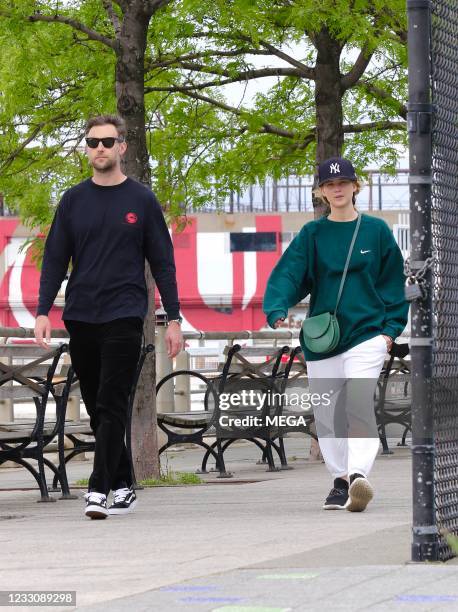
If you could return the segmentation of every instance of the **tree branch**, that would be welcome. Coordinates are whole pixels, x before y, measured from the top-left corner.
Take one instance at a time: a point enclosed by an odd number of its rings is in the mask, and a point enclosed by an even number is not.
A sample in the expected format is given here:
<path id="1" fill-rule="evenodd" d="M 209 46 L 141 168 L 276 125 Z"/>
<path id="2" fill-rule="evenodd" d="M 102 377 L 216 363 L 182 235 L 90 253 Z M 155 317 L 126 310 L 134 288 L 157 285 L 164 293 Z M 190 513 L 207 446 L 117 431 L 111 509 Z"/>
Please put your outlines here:
<path id="1" fill-rule="evenodd" d="M 371 51 L 368 43 L 366 42 L 363 46 L 358 57 L 350 71 L 341 78 L 341 87 L 345 90 L 355 85 L 363 75 L 374 53 L 375 49 Z M 384 8 L 382 11 L 376 10 L 372 13 L 373 21 L 372 25 L 375 35 L 377 35 L 388 28 L 382 23 L 385 19 L 387 13 L 394 23 L 393 28 L 397 35 L 399 30 L 402 30 L 397 21 L 397 16 L 389 9 Z M 369 4 L 370 8 L 375 8 Z"/>
<path id="2" fill-rule="evenodd" d="M 171 0 L 145 0 L 144 5 L 145 3 L 145 7 L 144 12 L 149 16 L 151 16 L 160 9 L 162 8 L 171 2 Z"/>
<path id="3" fill-rule="evenodd" d="M 248 114 L 247 112 L 235 107 L 230 106 L 224 103 L 209 97 L 186 90 L 180 92 L 178 87 L 176 91 L 191 98 L 205 102 L 221 109 L 232 113 L 238 116 L 242 116 Z M 260 133 L 266 133 L 275 134 L 284 138 L 295 139 L 299 137 L 298 133 L 291 132 L 264 122 L 260 131 Z"/>
<path id="4" fill-rule="evenodd" d="M 372 130 L 378 131 L 395 129 L 404 130 L 406 129 L 406 123 L 402 122 L 379 121 L 365 124 L 353 125 L 354 124 L 343 125 L 343 133 L 360 133 Z M 289 150 L 305 150 L 316 138 L 316 128 L 312 127 L 309 131 L 303 138 L 302 142 L 296 143 L 289 146 Z"/>
<path id="5" fill-rule="evenodd" d="M 3 172 L 17 157 L 39 134 L 46 125 L 51 124 L 58 122 L 74 121 L 76 119 L 73 117 L 67 117 L 64 115 L 58 115 L 49 120 L 41 122 L 35 125 L 31 133 L 19 144 L 15 150 L 11 152 L 1 164 L 0 167 L 0 172 Z"/>
<path id="6" fill-rule="evenodd" d="M 128 7 L 128 4 L 129 0 L 113 0 L 114 3 L 118 5 L 122 12 L 125 13 Z"/>
<path id="7" fill-rule="evenodd" d="M 91 39 L 101 43 L 115 50 L 117 47 L 116 41 L 97 32 L 89 28 L 85 25 L 71 18 L 59 14 L 51 15 L 44 15 L 39 13 L 35 13 L 25 19 L 31 22 L 39 22 L 37 21 L 52 23 L 61 23 L 69 26 L 76 30 L 83 32 Z"/>
<path id="8" fill-rule="evenodd" d="M 116 36 L 119 37 L 121 32 L 121 25 L 118 16 L 115 11 L 111 0 L 102 0 L 103 5 L 112 23 Z"/>
<path id="9" fill-rule="evenodd" d="M 366 43 L 361 50 L 353 66 L 350 71 L 341 78 L 341 85 L 344 90 L 349 89 L 357 83 L 364 73 L 373 55 L 373 51 L 369 51 L 369 47 Z"/>
<path id="10" fill-rule="evenodd" d="M 368 83 L 379 78 L 388 72 L 392 72 L 396 73 L 396 71 L 404 67 L 401 62 L 391 62 L 385 58 L 386 64 L 378 70 L 368 75 L 364 82 Z M 393 80 L 393 77 L 390 79 Z"/>
<path id="11" fill-rule="evenodd" d="M 293 76 L 300 78 L 297 70 L 288 68 L 265 68 L 267 69 L 251 70 L 242 72 L 235 76 L 222 80 L 207 81 L 207 82 L 190 85 L 184 85 L 177 88 L 171 87 L 149 87 L 145 88 L 145 93 L 149 93 L 155 91 L 178 91 L 183 92 L 187 90 L 201 90 L 209 87 L 220 86 L 232 83 L 251 80 L 259 78 L 278 76 Z M 200 71 L 207 73 L 217 74 L 224 76 L 231 74 L 227 71 L 217 71 L 208 70 L 206 66 L 197 64 L 189 64 L 183 63 L 182 67 L 189 70 Z"/>
<path id="12" fill-rule="evenodd" d="M 219 76 L 225 76 L 229 78 L 237 78 L 237 80 L 250 80 L 258 78 L 281 76 L 294 76 L 299 78 L 302 76 L 299 70 L 293 68 L 279 67 L 271 67 L 256 69 L 252 69 L 234 74 L 227 70 L 221 69 L 213 69 L 203 64 L 201 64 L 182 62 L 181 65 L 184 69 L 218 75 Z"/>
<path id="13" fill-rule="evenodd" d="M 305 150 L 311 143 L 315 141 L 316 137 L 316 130 L 317 129 L 313 128 L 308 132 L 300 143 L 297 143 L 288 147 L 291 151 L 296 150 Z"/>
<path id="14" fill-rule="evenodd" d="M 167 67 L 174 64 L 179 64 L 183 61 L 190 61 L 203 58 L 216 56 L 217 57 L 233 57 L 246 54 L 251 55 L 271 55 L 270 52 L 257 49 L 252 49 L 247 47 L 247 48 L 240 49 L 229 51 L 212 50 L 189 54 L 168 59 L 160 60 L 148 63 L 145 67 L 146 71 L 158 68 Z"/>
<path id="15" fill-rule="evenodd" d="M 260 44 L 265 48 L 270 51 L 273 55 L 278 57 L 291 65 L 295 67 L 301 72 L 302 76 L 306 78 L 311 80 L 315 80 L 315 69 L 306 65 L 273 46 L 273 45 L 264 41 L 260 41 Z"/>
<path id="16" fill-rule="evenodd" d="M 372 130 L 377 131 L 390 130 L 394 129 L 399 130 L 406 130 L 406 122 L 384 121 L 383 120 L 361 124 L 348 124 L 343 126 L 343 133 L 360 133 Z"/>
<path id="17" fill-rule="evenodd" d="M 390 130 L 394 129 L 399 130 L 406 130 L 406 122 L 399 122 L 384 120 L 361 124 L 348 124 L 343 126 L 343 133 L 360 133 L 372 130 L 379 131 Z M 223 110 L 242 117 L 246 112 L 209 97 L 185 89 L 175 88 L 175 93 L 181 93 L 191 98 L 205 102 Z M 300 140 L 300 134 L 288 131 L 268 123 L 264 122 L 259 133 L 268 133 L 273 134 L 289 139 Z M 312 127 L 301 142 L 297 144 L 297 148 L 304 148 L 310 144 L 316 138 L 316 128 Z"/>
<path id="18" fill-rule="evenodd" d="M 301 71 L 302 76 L 311 80 L 315 80 L 315 69 L 306 65 L 265 41 L 259 39 L 259 44 L 266 49 L 273 55 L 278 57 Z M 236 33 L 229 36 L 223 34 L 219 35 L 211 32 L 196 32 L 191 35 L 192 38 L 219 38 L 235 40 L 242 40 L 251 44 L 255 44 L 252 38 L 246 35 L 240 33 Z"/>
<path id="19" fill-rule="evenodd" d="M 29 144 L 33 141 L 40 132 L 42 128 L 46 125 L 46 122 L 41 122 L 43 123 L 38 124 L 31 133 L 15 150 L 10 153 L 0 166 L 0 172 L 3 172 L 26 147 Z"/>
<path id="20" fill-rule="evenodd" d="M 393 97 L 390 93 L 366 81 L 361 81 L 363 82 L 358 83 L 358 87 L 371 94 L 377 99 L 387 101 L 391 106 L 395 107 L 400 117 L 406 120 L 407 118 L 407 109 L 406 105 L 401 102 Z"/>

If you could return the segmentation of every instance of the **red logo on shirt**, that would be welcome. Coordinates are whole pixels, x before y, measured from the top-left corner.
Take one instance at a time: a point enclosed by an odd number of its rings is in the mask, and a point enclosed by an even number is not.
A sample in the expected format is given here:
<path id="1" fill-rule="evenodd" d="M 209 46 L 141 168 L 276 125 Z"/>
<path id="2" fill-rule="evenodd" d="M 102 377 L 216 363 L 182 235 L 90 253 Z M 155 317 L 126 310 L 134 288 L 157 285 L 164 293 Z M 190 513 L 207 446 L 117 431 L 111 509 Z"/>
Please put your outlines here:
<path id="1" fill-rule="evenodd" d="M 136 214 L 134 212 L 130 212 L 126 214 L 125 218 L 126 222 L 130 224 L 134 224 L 136 223 L 138 219 Z"/>

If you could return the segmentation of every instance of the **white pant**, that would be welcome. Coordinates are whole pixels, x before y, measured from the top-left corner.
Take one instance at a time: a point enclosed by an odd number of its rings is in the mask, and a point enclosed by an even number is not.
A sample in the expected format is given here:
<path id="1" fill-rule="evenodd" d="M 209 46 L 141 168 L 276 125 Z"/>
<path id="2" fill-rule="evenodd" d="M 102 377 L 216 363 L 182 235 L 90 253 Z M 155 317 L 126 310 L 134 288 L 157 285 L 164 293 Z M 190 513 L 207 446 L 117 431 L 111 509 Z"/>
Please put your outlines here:
<path id="1" fill-rule="evenodd" d="M 323 384 L 333 389 L 331 410 L 335 409 L 340 394 L 348 379 L 369 379 L 362 384 L 356 380 L 354 388 L 357 392 L 350 401 L 365 404 L 367 418 L 372 419 L 375 429 L 374 398 L 375 387 L 385 359 L 387 350 L 386 342 L 381 334 L 362 343 L 339 355 L 315 361 L 307 361 L 307 369 L 311 393 L 323 392 Z M 379 447 L 379 438 L 375 434 L 371 437 L 351 437 L 321 436 L 318 430 L 320 447 L 327 467 L 334 478 L 341 477 L 356 473 L 368 476 L 376 457 Z M 323 381 L 319 384 L 319 379 L 328 379 Z"/>

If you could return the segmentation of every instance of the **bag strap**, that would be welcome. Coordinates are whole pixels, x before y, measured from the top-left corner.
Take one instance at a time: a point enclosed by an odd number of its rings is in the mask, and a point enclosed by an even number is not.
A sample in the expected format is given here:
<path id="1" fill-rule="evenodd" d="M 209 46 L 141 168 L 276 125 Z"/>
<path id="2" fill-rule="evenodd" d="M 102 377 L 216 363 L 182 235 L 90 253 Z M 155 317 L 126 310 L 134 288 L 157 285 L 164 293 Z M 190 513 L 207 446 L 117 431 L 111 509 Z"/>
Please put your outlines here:
<path id="1" fill-rule="evenodd" d="M 340 285 L 337 299 L 336 306 L 334 310 L 334 317 L 336 314 L 337 310 L 341 297 L 351 257 L 354 246 L 357 236 L 361 221 L 361 215 L 362 214 L 358 213 L 357 223 L 354 231 L 351 243 L 349 249 L 341 281 Z"/>

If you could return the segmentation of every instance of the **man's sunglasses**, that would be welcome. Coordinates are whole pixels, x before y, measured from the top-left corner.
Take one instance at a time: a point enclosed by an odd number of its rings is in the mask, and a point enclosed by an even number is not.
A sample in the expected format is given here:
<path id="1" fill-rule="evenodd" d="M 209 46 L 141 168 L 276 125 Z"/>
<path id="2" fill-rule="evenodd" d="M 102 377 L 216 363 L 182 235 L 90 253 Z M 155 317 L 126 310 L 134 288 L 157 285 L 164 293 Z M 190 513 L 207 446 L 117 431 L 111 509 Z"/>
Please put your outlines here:
<path id="1" fill-rule="evenodd" d="M 112 148 L 117 141 L 119 143 L 124 141 L 124 137 L 106 137 L 102 138 L 88 137 L 85 140 L 88 147 L 94 149 L 98 147 L 100 142 L 102 143 L 104 148 Z"/>

